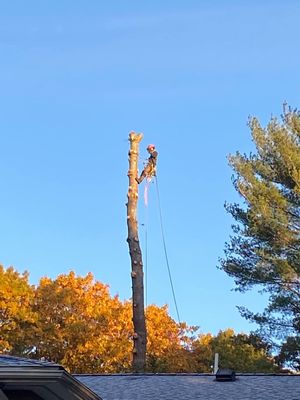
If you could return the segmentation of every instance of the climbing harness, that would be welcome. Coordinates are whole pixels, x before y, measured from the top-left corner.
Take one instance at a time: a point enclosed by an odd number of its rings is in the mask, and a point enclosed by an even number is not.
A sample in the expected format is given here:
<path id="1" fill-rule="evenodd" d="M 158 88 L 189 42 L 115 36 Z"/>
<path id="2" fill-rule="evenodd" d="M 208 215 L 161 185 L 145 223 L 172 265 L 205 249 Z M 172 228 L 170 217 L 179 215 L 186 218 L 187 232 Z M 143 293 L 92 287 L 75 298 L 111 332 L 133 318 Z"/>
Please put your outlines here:
<path id="1" fill-rule="evenodd" d="M 148 178 L 151 182 L 151 180 L 155 175 L 156 177 L 156 166 L 152 164 L 149 160 L 146 165 L 144 169 L 147 180 Z"/>

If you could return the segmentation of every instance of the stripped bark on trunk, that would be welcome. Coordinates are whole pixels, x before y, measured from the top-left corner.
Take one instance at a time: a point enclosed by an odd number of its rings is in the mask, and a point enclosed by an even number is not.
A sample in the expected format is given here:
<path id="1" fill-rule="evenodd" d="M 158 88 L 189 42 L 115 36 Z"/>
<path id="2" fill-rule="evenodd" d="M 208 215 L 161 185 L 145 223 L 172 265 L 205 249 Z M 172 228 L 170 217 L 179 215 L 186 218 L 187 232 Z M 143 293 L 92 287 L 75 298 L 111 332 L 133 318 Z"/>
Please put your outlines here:
<path id="1" fill-rule="evenodd" d="M 138 185 L 135 178 L 138 176 L 138 166 L 139 144 L 142 139 L 142 134 L 137 134 L 132 131 L 129 135 L 130 148 L 129 153 L 129 169 L 128 173 L 129 181 L 127 209 L 128 242 L 131 261 L 132 293 L 133 324 L 134 328 L 133 339 L 133 348 L 132 369 L 136 372 L 144 372 L 146 364 L 146 346 L 147 340 L 144 307 L 143 263 L 138 234 L 137 209 L 138 199 Z"/>

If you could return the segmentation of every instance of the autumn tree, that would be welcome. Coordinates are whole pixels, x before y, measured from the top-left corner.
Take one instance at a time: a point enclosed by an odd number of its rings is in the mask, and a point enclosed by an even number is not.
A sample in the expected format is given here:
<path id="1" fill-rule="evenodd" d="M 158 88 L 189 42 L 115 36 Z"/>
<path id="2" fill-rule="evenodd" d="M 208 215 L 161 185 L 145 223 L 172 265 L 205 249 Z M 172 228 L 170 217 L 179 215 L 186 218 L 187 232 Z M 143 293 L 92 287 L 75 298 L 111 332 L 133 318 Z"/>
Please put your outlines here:
<path id="1" fill-rule="evenodd" d="M 38 315 L 37 328 L 35 336 L 35 357 L 39 358 L 43 357 L 61 364 L 74 373 L 123 372 L 130 369 L 131 359 L 130 355 L 132 326 L 130 314 L 130 306 L 128 302 L 122 303 L 117 296 L 111 297 L 109 293 L 108 286 L 96 281 L 90 272 L 84 277 L 76 276 L 73 271 L 66 275 L 59 275 L 56 279 L 42 278 L 36 292 L 35 306 L 34 310 Z"/>
<path id="2" fill-rule="evenodd" d="M 202 334 L 193 343 L 193 354 L 195 358 L 197 372 L 211 372 L 215 353 L 219 353 L 219 367 L 224 368 L 231 368 L 238 372 L 277 372 L 279 369 L 270 353 L 270 346 L 264 342 L 256 335 L 252 334 L 249 335 L 241 333 L 237 335 L 231 328 L 220 332 L 215 336 L 208 334 Z"/>
<path id="3" fill-rule="evenodd" d="M 190 351 L 194 333 L 199 328 L 195 326 L 189 326 L 185 323 L 178 323 L 172 319 L 168 312 L 168 309 L 166 305 L 161 307 L 154 305 L 149 305 L 146 310 L 146 318 L 148 338 L 147 351 L 147 370 L 153 372 L 193 372 L 194 368 L 193 359 Z"/>
<path id="4" fill-rule="evenodd" d="M 20 275 L 12 266 L 6 269 L 0 265 L 0 352 L 3 353 L 25 356 L 30 353 L 32 349 L 31 340 L 32 329 L 35 322 L 35 314 L 32 310 L 32 306 L 34 294 L 34 288 L 29 284 L 27 271 Z"/>
<path id="5" fill-rule="evenodd" d="M 76 276 L 73 271 L 66 275 L 59 275 L 56 279 L 42 278 L 36 290 L 34 311 L 38 316 L 35 334 L 33 341 L 35 352 L 34 356 L 39 359 L 43 357 L 61 364 L 74 373 L 128 372 L 132 370 L 131 364 L 132 336 L 133 329 L 131 305 L 129 301 L 121 302 L 117 296 L 111 297 L 107 286 L 94 280 L 93 275 L 89 274 L 84 277 Z M 147 370 L 153 372 L 187 372 L 192 371 L 190 354 L 188 348 L 191 344 L 191 335 L 196 328 L 188 326 L 184 323 L 178 324 L 169 316 L 167 306 L 160 307 L 152 305 L 147 308 L 147 327 L 149 334 L 147 361 L 148 365 Z"/>
<path id="6" fill-rule="evenodd" d="M 132 306 L 130 301 L 122 301 L 116 296 L 110 295 L 108 286 L 95 280 L 91 273 L 81 277 L 72 272 L 60 275 L 55 279 L 44 277 L 35 288 L 28 283 L 28 273 L 20 274 L 12 268 L 5 269 L 0 266 L 0 321 L 1 325 L 0 352 L 40 359 L 44 358 L 61 364 L 72 373 L 115 373 L 132 371 L 131 362 L 132 338 Z M 196 327 L 174 321 L 169 314 L 167 306 L 149 305 L 146 310 L 146 319 L 148 335 L 147 360 L 147 372 L 209 372 L 214 352 L 218 351 L 226 365 L 253 365 L 254 359 L 258 367 L 258 361 L 268 363 L 266 349 L 248 337 L 225 331 L 216 338 L 209 334 L 201 336 L 195 340 Z M 261 365 L 256 371 L 262 371 Z"/>
<path id="7" fill-rule="evenodd" d="M 256 150 L 253 154 L 248 155 L 237 153 L 229 157 L 229 162 L 234 172 L 233 184 L 242 199 L 242 203 L 226 204 L 227 211 L 233 216 L 236 223 L 233 227 L 233 235 L 225 249 L 225 256 L 221 262 L 221 267 L 229 276 L 233 277 L 238 290 L 243 291 L 256 287 L 269 294 L 269 302 L 263 313 L 257 315 L 241 307 L 241 311 L 244 316 L 259 324 L 261 333 L 268 337 L 276 337 L 282 339 L 289 336 L 298 338 L 300 334 L 300 151 L 300 115 L 298 111 L 285 107 L 281 120 L 273 118 L 264 129 L 257 119 L 253 118 L 249 121 L 249 125 Z"/>
<path id="8" fill-rule="evenodd" d="M 12 268 L 5 269 L 0 266 L 0 321 L 1 325 L 0 348 L 1 353 L 25 356 L 39 359 L 44 358 L 61 364 L 73 373 L 112 373 L 132 371 L 131 361 L 132 339 L 133 331 L 131 301 L 122 301 L 116 296 L 110 295 L 108 286 L 95 280 L 91 273 L 81 277 L 72 272 L 60 275 L 56 279 L 42 278 L 37 286 L 31 286 L 28 282 L 28 273 L 20 274 Z M 189 348 L 194 328 L 182 323 L 178 324 L 169 316 L 167 306 L 160 307 L 152 305 L 147 308 L 147 325 L 149 330 L 148 371 L 157 372 L 191 371 Z"/>

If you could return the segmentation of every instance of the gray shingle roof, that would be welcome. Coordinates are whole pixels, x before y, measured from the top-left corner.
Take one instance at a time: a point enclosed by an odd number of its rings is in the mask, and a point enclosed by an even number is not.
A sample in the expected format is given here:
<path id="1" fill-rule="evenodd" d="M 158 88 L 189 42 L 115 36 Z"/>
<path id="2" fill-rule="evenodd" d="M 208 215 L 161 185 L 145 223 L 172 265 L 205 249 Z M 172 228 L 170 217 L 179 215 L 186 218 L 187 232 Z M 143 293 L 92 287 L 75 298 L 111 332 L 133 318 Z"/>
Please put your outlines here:
<path id="1" fill-rule="evenodd" d="M 3 395 L 7 394 L 9 398 L 16 395 L 21 399 L 25 397 L 27 398 L 56 399 L 73 400 L 77 399 L 88 400 L 103 400 L 83 384 L 77 380 L 64 370 L 64 368 L 54 363 L 10 356 L 0 355 L 0 398 L 8 398 Z"/>
<path id="2" fill-rule="evenodd" d="M 78 375 L 75 377 L 82 382 L 105 400 L 151 400 L 155 399 L 166 400 L 259 400 L 300 400 L 300 375 L 270 375 L 256 374 L 258 375 L 237 374 L 237 380 L 233 382 L 216 382 L 214 376 L 201 374 L 163 375 L 133 375 L 130 374 L 126 375 Z"/>
<path id="3" fill-rule="evenodd" d="M 25 367 L 25 366 L 32 367 L 45 367 L 49 368 L 54 367 L 59 369 L 63 369 L 61 366 L 52 362 L 37 360 L 6 355 L 0 355 L 0 367 L 18 367 L 16 366 Z"/>
<path id="4" fill-rule="evenodd" d="M 151 400 L 155 399 L 166 400 L 288 400 L 300 400 L 300 375 L 289 375 L 237 374 L 237 380 L 233 382 L 216 382 L 214 376 L 209 374 L 114 374 L 110 375 L 75 375 L 74 377 L 80 381 L 104 400 Z M 54 374 L 63 374 L 66 380 L 67 375 L 63 368 L 56 364 L 47 362 L 0 355 L 0 374 L 4 380 L 12 376 L 11 372 L 15 370 L 17 374 L 24 373 L 26 369 L 36 372 L 40 370 L 49 371 L 49 376 Z M 85 392 L 83 387 L 80 391 L 83 398 L 93 398 L 92 393 Z M 35 373 L 31 377 L 36 377 Z"/>

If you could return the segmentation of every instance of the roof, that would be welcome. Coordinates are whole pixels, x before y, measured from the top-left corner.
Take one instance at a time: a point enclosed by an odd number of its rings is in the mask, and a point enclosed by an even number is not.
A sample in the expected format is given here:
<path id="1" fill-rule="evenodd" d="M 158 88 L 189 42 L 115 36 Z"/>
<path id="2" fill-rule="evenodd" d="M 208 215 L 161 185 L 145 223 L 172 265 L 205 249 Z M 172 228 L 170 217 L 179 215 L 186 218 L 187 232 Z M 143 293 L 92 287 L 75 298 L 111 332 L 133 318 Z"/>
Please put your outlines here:
<path id="1" fill-rule="evenodd" d="M 52 362 L 37 360 L 6 355 L 0 355 L 0 368 L 3 367 L 40 367 L 47 368 L 64 369 L 61 366 Z"/>
<path id="2" fill-rule="evenodd" d="M 77 398 L 89 400 L 133 400 L 151 400 L 155 399 L 168 400 L 254 400 L 300 400 L 300 375 L 272 374 L 236 374 L 236 381 L 230 382 L 217 382 L 213 374 L 122 374 L 100 375 L 76 375 L 72 376 L 65 371 L 63 367 L 51 362 L 34 360 L 0 355 L 0 381 L 2 390 L 13 390 L 19 387 L 28 390 L 33 390 L 43 398 L 47 399 L 56 393 L 58 398 L 69 399 Z M 48 397 L 50 390 L 52 395 Z"/>
<path id="3" fill-rule="evenodd" d="M 0 399 L 6 398 L 13 399 L 37 399 L 52 400 L 56 399 L 73 400 L 77 399 L 86 400 L 102 400 L 101 397 L 96 395 L 90 389 L 73 377 L 62 367 L 54 363 L 10 356 L 0 355 Z"/>
<path id="4" fill-rule="evenodd" d="M 237 374 L 235 382 L 217 382 L 214 376 L 209 374 L 159 374 L 155 375 L 149 374 L 143 374 L 139 375 L 131 374 L 121 375 L 78 375 L 75 377 L 82 382 L 105 400 L 151 400 L 155 399 L 166 400 L 236 400 L 300 400 L 300 375 L 295 375 Z"/>

